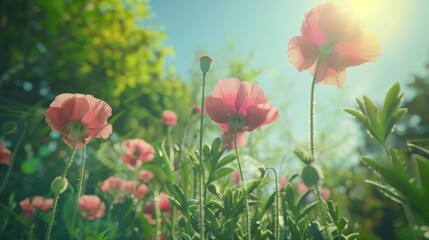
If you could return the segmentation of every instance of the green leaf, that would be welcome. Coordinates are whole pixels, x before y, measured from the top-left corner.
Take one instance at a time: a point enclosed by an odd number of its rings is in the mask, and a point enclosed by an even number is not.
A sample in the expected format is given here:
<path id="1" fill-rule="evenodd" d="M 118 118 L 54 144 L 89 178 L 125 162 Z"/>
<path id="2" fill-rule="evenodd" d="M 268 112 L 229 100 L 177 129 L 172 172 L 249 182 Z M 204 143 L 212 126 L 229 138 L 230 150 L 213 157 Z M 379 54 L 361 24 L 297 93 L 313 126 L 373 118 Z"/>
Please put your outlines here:
<path id="1" fill-rule="evenodd" d="M 402 115 L 404 115 L 408 110 L 405 108 L 402 108 L 398 109 L 393 113 L 391 115 L 388 119 L 388 120 L 385 124 L 385 130 L 386 134 L 385 138 L 387 138 L 388 134 L 390 134 L 393 130 L 394 125 L 395 125 Z"/>
<path id="2" fill-rule="evenodd" d="M 318 224 L 316 224 L 312 222 L 311 221 L 308 225 L 308 230 L 311 235 L 312 236 L 314 240 L 324 240 L 324 239 L 317 225 Z"/>
<path id="3" fill-rule="evenodd" d="M 186 212 L 188 207 L 187 200 L 187 199 L 182 189 L 177 185 L 173 183 L 169 182 L 167 182 L 167 187 L 170 192 L 174 197 L 180 204 L 182 212 Z"/>
<path id="4" fill-rule="evenodd" d="M 365 115 L 358 111 L 354 109 L 347 108 L 342 110 L 350 114 L 356 118 L 362 123 L 366 126 L 368 127 L 367 124 L 368 126 L 368 121 Z"/>
<path id="5" fill-rule="evenodd" d="M 399 96 L 400 90 L 400 84 L 397 82 L 389 89 L 385 97 L 384 103 L 382 109 L 381 107 L 380 116 L 382 122 L 386 122 L 389 116 L 399 107 L 402 97 L 402 95 Z"/>
<path id="6" fill-rule="evenodd" d="M 415 159 L 416 161 L 419 173 L 420 181 L 423 189 L 429 190 L 429 163 L 427 159 L 424 159 L 420 157 L 416 157 Z"/>
<path id="7" fill-rule="evenodd" d="M 364 181 L 374 186 L 387 197 L 396 202 L 400 204 L 404 204 L 407 201 L 403 195 L 402 195 L 393 188 L 389 186 L 380 184 L 369 180 Z"/>
<path id="8" fill-rule="evenodd" d="M 230 154 L 224 157 L 217 163 L 216 168 L 220 168 L 234 161 L 236 158 L 235 154 Z"/>
<path id="9" fill-rule="evenodd" d="M 105 235 L 110 231 L 110 228 L 105 229 L 103 232 L 102 232 L 97 235 L 96 240 L 103 240 L 108 239 L 108 236 Z"/>
<path id="10" fill-rule="evenodd" d="M 207 183 L 210 184 L 210 183 L 230 174 L 236 170 L 232 168 L 224 167 L 226 168 L 221 168 L 216 170 L 213 174 L 210 175 L 208 180 Z"/>

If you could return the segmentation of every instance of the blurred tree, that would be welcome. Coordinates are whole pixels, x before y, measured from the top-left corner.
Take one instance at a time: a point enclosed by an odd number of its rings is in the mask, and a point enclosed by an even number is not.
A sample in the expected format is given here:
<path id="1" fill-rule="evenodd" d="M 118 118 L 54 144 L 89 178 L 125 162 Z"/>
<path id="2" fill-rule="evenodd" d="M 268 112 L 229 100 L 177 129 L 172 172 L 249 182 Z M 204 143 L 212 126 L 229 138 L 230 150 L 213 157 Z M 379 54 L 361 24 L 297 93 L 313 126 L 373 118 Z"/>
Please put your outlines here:
<path id="1" fill-rule="evenodd" d="M 164 109 L 173 109 L 179 115 L 179 123 L 183 123 L 191 108 L 189 88 L 178 76 L 164 66 L 165 58 L 174 52 L 163 44 L 165 34 L 159 26 L 148 25 L 147 21 L 151 16 L 149 0 L 118 1 L 114 0 L 90 0 L 80 1 L 60 0 L 56 1 L 42 0 L 19 0 L 15 1 L 0 1 L 0 125 L 9 120 L 19 121 L 18 131 L 6 137 L 8 147 L 17 152 L 16 163 L 6 193 L 20 189 L 29 190 L 17 192 L 16 200 L 32 194 L 48 194 L 50 181 L 62 172 L 68 149 L 57 135 L 50 133 L 50 129 L 44 121 L 44 112 L 56 95 L 64 92 L 90 94 L 107 102 L 114 110 L 109 122 L 113 124 L 114 135 L 119 143 L 126 138 L 142 138 L 153 144 L 160 142 L 166 135 L 166 128 L 159 120 Z M 24 143 L 20 149 L 15 149 L 17 140 L 23 131 L 24 121 L 30 126 L 25 134 Z M 178 128 L 173 137 L 180 139 L 182 130 Z M 92 141 L 91 146 L 95 146 L 102 141 Z M 2 201 L 7 198 L 9 194 L 1 194 Z M 76 171 L 71 171 L 71 180 Z M 95 149 L 88 148 L 89 153 Z"/>

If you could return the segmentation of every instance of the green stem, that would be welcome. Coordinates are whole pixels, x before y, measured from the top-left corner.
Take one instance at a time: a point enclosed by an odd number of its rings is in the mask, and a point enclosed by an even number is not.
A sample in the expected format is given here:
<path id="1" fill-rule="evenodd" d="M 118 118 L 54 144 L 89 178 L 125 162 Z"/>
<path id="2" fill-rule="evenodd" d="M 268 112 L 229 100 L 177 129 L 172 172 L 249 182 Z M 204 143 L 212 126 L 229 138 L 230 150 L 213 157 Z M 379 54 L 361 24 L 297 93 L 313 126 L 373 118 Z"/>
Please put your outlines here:
<path id="1" fill-rule="evenodd" d="M 174 152 L 174 149 L 172 137 L 172 128 L 173 127 L 169 126 L 167 131 L 167 135 L 169 148 L 169 154 L 170 164 L 171 164 L 173 169 L 175 170 Z M 172 213 L 171 211 L 172 216 L 171 233 L 173 237 L 173 240 L 175 239 L 175 224 L 176 220 L 175 211 L 175 207 L 173 204 L 172 209 Z"/>
<path id="2" fill-rule="evenodd" d="M 314 162 L 315 157 L 314 144 L 314 121 L 315 117 L 314 110 L 314 102 L 315 86 L 317 77 L 317 73 L 319 69 L 321 60 L 322 60 L 322 55 L 320 55 L 317 61 L 316 68 L 313 78 L 311 87 L 310 106 L 310 147 L 312 156 Z"/>
<path id="3" fill-rule="evenodd" d="M 333 239 L 332 238 L 331 234 L 329 234 L 328 229 L 328 225 L 326 219 L 325 210 L 323 210 L 328 208 L 323 206 L 326 206 L 326 204 L 324 200 L 321 196 L 318 186 L 314 186 L 316 193 L 318 197 L 319 205 L 318 203 L 322 216 L 322 221 L 325 228 L 326 235 L 327 235 L 329 240 Z M 339 235 L 341 236 L 341 232 Z M 337 230 L 339 230 L 338 228 Z"/>
<path id="4" fill-rule="evenodd" d="M 245 202 L 245 206 L 246 228 L 246 239 L 249 240 L 251 239 L 250 222 L 250 216 L 248 200 L 246 184 L 245 182 L 241 164 L 239 156 L 238 148 L 237 143 L 237 130 L 238 129 L 234 128 L 234 144 L 236 155 L 238 165 L 243 187 L 245 198 L 244 197 Z"/>
<path id="5" fill-rule="evenodd" d="M 155 223 L 155 238 L 156 240 L 160 240 L 161 230 L 160 231 L 161 219 L 161 214 L 159 206 L 159 194 L 157 190 L 155 190 L 154 193 L 154 198 L 155 216 L 156 214 Z"/>
<path id="6" fill-rule="evenodd" d="M 53 226 L 55 215 L 58 203 L 59 198 L 61 193 L 61 191 L 58 191 L 55 195 L 52 211 L 48 227 L 45 239 L 48 240 L 50 240 L 52 228 Z M 61 176 L 61 184 L 64 184 L 64 180 L 71 165 L 73 161 L 76 151 L 76 149 L 74 145 L 71 156 L 67 163 L 62 175 Z"/>
<path id="7" fill-rule="evenodd" d="M 404 203 L 405 204 L 402 204 L 407 221 L 409 225 L 409 227 L 413 235 L 414 239 L 418 240 L 422 239 L 420 235 L 418 234 L 414 228 L 415 224 L 416 226 L 416 220 L 415 222 L 414 216 L 412 213 L 411 209 L 410 209 L 409 205 Z"/>
<path id="8" fill-rule="evenodd" d="M 15 162 L 15 158 L 24 137 L 27 126 L 26 122 L 25 124 L 22 133 L 16 145 L 12 154 L 11 161 L 4 178 L 0 187 L 0 196 L 4 189 L 12 171 Z"/>
<path id="9" fill-rule="evenodd" d="M 74 205 L 73 210 L 71 226 L 72 229 L 75 230 L 75 226 L 76 214 L 78 206 L 78 202 L 82 191 L 82 187 L 83 183 L 85 166 L 86 160 L 86 143 L 83 143 L 82 156 L 81 166 L 80 171 L 80 178 L 78 179 L 77 194 L 75 197 Z M 72 235 L 71 238 L 72 240 Z"/>
<path id="10" fill-rule="evenodd" d="M 275 240 L 280 240 L 280 230 L 279 221 L 280 209 L 279 211 L 280 203 L 279 198 L 280 198 L 279 194 L 279 190 L 278 179 L 277 173 L 275 169 L 270 167 L 271 168 L 266 168 L 273 171 L 275 176 L 275 196 L 276 206 L 274 219 L 275 223 L 275 227 L 274 231 L 275 235 Z"/>
<path id="11" fill-rule="evenodd" d="M 202 157 L 203 151 L 203 133 L 204 105 L 204 101 L 205 81 L 206 73 L 203 73 L 202 93 L 201 102 L 200 128 L 199 155 L 199 206 L 200 216 L 199 214 L 200 226 L 200 238 L 201 240 L 205 240 L 204 233 L 205 233 L 204 218 L 204 203 L 205 199 L 203 198 L 203 194 L 204 188 L 203 190 L 204 169 L 204 165 Z"/>

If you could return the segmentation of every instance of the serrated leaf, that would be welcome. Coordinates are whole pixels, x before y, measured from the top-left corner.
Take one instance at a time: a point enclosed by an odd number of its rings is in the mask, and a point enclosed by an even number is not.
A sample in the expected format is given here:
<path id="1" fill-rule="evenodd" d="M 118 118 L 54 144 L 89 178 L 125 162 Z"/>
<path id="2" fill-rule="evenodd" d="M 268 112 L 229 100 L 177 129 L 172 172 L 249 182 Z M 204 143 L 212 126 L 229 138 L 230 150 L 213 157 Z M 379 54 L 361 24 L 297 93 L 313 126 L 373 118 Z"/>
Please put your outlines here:
<path id="1" fill-rule="evenodd" d="M 389 186 L 384 185 L 368 180 L 364 181 L 374 186 L 387 197 L 388 197 L 392 200 L 400 204 L 404 204 L 407 200 L 399 193 L 395 191 L 395 189 Z"/>

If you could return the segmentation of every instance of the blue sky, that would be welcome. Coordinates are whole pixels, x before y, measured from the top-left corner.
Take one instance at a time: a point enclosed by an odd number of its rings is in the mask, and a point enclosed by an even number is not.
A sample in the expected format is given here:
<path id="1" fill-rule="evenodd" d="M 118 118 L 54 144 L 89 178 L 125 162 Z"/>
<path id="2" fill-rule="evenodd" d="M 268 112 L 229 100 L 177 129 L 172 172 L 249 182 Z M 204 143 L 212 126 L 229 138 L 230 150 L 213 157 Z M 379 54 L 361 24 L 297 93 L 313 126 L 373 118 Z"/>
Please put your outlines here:
<path id="1" fill-rule="evenodd" d="M 255 55 L 251 65 L 266 67 L 266 71 L 256 80 L 269 96 L 273 96 L 271 102 L 280 106 L 285 99 L 294 100 L 284 109 L 280 109 L 280 113 L 285 117 L 277 124 L 281 127 L 290 128 L 296 138 L 300 141 L 307 141 L 308 133 L 308 107 L 311 76 L 306 72 L 298 72 L 287 58 L 287 44 L 292 37 L 300 34 L 300 28 L 306 12 L 325 1 L 317 0 L 218 0 L 214 1 L 192 0 L 180 0 L 173 1 L 153 0 L 151 4 L 154 16 L 150 23 L 163 25 L 167 35 L 166 44 L 174 48 L 175 56 L 167 60 L 167 65 L 174 65 L 177 72 L 186 78 L 190 69 L 199 67 L 195 59 L 195 50 L 206 49 L 208 55 L 218 53 L 230 40 L 235 43 L 237 54 L 245 56 L 252 51 Z M 333 124 L 351 121 L 351 117 L 340 110 L 344 107 L 354 107 L 355 98 L 367 95 L 380 102 L 389 86 L 398 81 L 405 83 L 412 79 L 412 75 L 424 73 L 424 65 L 429 61 L 429 13 L 429 0 L 357 0 L 365 3 L 360 5 L 369 29 L 379 38 L 382 53 L 376 61 L 347 69 L 347 79 L 344 87 L 340 90 L 333 86 L 316 85 L 316 93 L 318 120 L 317 127 L 322 128 L 327 124 Z M 215 59 L 214 67 L 223 59 Z M 327 117 L 323 112 L 330 112 Z"/>

